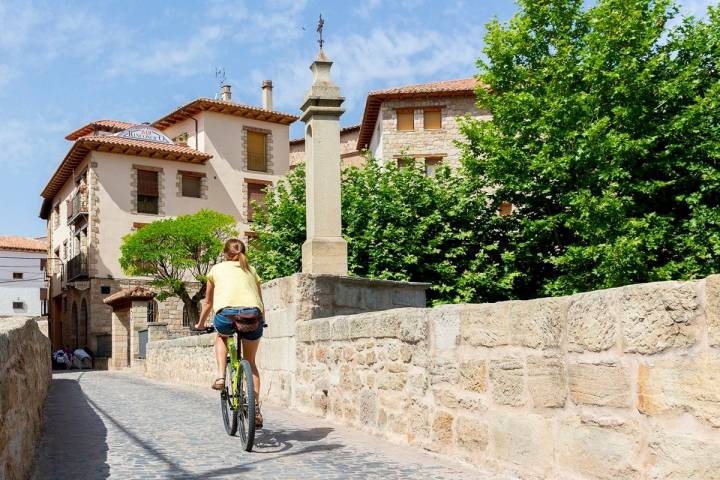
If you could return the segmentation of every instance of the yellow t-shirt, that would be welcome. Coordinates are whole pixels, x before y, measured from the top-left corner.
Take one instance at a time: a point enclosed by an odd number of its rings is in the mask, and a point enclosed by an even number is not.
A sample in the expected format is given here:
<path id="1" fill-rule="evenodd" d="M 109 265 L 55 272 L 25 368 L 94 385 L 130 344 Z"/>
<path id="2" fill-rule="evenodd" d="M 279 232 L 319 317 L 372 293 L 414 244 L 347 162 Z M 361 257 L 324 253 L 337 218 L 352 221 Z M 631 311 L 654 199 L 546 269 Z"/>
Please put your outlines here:
<path id="1" fill-rule="evenodd" d="M 213 266 L 208 273 L 208 281 L 214 285 L 213 302 L 213 310 L 216 312 L 225 307 L 256 307 L 263 310 L 263 305 L 258 291 L 257 284 L 260 280 L 255 270 L 251 265 L 249 273 L 245 271 L 239 266 L 237 261 L 224 261 Z"/>

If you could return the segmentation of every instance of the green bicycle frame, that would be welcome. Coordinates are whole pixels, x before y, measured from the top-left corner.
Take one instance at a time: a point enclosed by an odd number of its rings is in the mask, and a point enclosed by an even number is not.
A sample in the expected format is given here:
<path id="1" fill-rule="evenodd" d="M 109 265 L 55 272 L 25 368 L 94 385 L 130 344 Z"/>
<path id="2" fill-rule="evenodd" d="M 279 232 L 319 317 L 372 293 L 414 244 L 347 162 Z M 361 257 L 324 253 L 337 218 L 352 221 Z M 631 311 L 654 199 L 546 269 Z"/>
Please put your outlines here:
<path id="1" fill-rule="evenodd" d="M 230 359 L 230 364 L 233 369 L 233 379 L 232 377 L 234 395 L 232 400 L 233 408 L 237 410 L 239 403 L 239 396 L 238 391 L 240 371 L 240 363 L 237 350 L 235 346 L 235 336 L 230 336 L 227 341 L 227 346 Z"/>

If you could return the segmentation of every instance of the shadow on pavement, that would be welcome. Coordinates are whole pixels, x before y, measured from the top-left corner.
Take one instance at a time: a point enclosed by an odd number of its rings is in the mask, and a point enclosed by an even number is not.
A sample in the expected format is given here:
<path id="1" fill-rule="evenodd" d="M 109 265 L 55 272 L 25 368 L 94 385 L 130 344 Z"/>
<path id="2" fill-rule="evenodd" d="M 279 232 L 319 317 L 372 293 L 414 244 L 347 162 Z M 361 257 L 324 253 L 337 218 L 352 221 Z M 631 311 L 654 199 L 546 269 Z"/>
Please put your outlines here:
<path id="1" fill-rule="evenodd" d="M 36 467 L 33 478 L 39 479 L 82 478 L 103 479 L 109 477 L 107 434 L 107 430 L 102 420 L 92 408 L 78 381 L 73 379 L 55 378 L 52 381 L 44 413 L 43 434 L 36 462 Z"/>
<path id="2" fill-rule="evenodd" d="M 289 450 L 294 446 L 295 442 L 317 442 L 327 437 L 333 430 L 332 428 L 314 428 L 306 430 L 289 430 L 283 429 L 273 430 L 266 428 L 256 433 L 255 448 L 255 453 L 277 453 Z"/>

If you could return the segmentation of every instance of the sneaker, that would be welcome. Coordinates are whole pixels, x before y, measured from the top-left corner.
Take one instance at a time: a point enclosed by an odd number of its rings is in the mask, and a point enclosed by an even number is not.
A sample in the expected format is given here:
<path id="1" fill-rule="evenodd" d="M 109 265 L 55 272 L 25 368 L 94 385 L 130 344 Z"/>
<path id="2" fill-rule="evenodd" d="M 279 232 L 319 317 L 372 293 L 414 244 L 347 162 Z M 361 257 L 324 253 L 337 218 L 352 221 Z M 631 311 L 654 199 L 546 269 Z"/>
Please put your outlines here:
<path id="1" fill-rule="evenodd" d="M 261 412 L 260 405 L 256 402 L 255 409 L 255 426 L 258 430 L 259 429 L 263 427 L 263 417 Z"/>

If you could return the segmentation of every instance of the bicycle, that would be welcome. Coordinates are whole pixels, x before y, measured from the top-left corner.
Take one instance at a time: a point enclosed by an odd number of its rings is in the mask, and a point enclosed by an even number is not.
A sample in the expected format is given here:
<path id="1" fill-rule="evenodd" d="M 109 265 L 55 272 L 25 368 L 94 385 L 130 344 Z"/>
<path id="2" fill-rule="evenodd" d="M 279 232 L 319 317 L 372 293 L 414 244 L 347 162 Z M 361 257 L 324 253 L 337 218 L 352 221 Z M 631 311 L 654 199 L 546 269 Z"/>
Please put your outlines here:
<path id="1" fill-rule="evenodd" d="M 225 428 L 228 435 L 233 436 L 239 431 L 244 450 L 249 452 L 253 448 L 255 436 L 255 396 L 252 372 L 249 362 L 242 357 L 242 344 L 236 331 L 233 336 L 228 337 L 227 342 L 228 355 L 226 360 L 225 377 L 225 388 L 220 393 L 221 411 Z M 209 326 L 205 331 L 209 333 L 215 331 L 214 326 Z"/>

